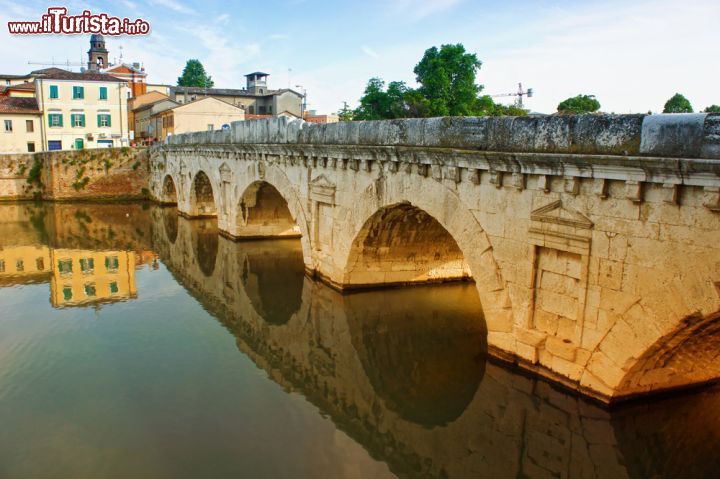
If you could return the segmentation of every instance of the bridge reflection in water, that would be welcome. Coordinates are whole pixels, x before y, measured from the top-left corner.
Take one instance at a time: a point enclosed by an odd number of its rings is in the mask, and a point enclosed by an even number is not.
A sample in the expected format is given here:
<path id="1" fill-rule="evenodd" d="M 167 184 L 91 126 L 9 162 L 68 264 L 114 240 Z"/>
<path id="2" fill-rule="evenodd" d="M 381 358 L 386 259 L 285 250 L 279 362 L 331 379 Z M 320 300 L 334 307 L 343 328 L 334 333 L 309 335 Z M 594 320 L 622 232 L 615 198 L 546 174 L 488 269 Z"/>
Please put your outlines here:
<path id="1" fill-rule="evenodd" d="M 344 295 L 304 276 L 301 246 L 297 240 L 235 242 L 217 235 L 216 219 L 182 219 L 172 208 L 154 208 L 152 213 L 152 247 L 179 283 L 236 337 L 237 347 L 286 390 L 301 393 L 333 422 L 401 477 L 712 477 L 720 466 L 720 393 L 717 389 L 609 411 L 562 392 L 540 380 L 520 375 L 488 361 L 485 329 L 475 287 L 463 284 L 365 292 Z"/>
<path id="2" fill-rule="evenodd" d="M 305 276 L 300 244 L 297 239 L 235 242 L 218 234 L 216 220 L 180 218 L 175 209 L 137 205 L 62 205 L 46 207 L 7 205 L 0 207 L 0 225 L 2 229 L 0 287 L 16 284 L 49 283 L 52 307 L 87 307 L 143 299 L 143 281 L 135 282 L 135 269 L 148 262 L 155 269 L 161 260 L 175 280 L 235 337 L 237 348 L 286 391 L 302 395 L 333 423 L 400 477 L 534 477 L 689 478 L 716 477 L 720 466 L 720 389 L 715 388 L 644 404 L 630 404 L 610 411 L 558 390 L 543 381 L 513 372 L 488 360 L 486 332 L 476 287 L 465 283 L 342 294 Z M 217 422 L 219 411 L 207 410 L 203 441 L 224 446 L 227 431 L 215 425 L 237 430 L 245 426 L 227 418 Z M 64 300 L 64 286 L 78 278 L 97 285 L 94 298 Z M 287 451 L 278 450 L 260 460 L 278 462 Z M 59 271 L 58 263 L 71 258 L 75 269 Z M 118 290 L 103 291 L 100 285 L 115 282 Z M 172 379 L 154 375 L 150 380 L 159 384 Z M 102 447 L 111 450 L 115 443 L 110 435 Z M 138 405 L 141 410 L 150 399 L 142 395 Z M 82 271 L 92 257 L 94 271 Z M 284 430 L 273 431 L 282 445 Z M 114 264 L 113 257 L 128 259 Z M 44 392 L 29 388 L 37 397 Z"/>

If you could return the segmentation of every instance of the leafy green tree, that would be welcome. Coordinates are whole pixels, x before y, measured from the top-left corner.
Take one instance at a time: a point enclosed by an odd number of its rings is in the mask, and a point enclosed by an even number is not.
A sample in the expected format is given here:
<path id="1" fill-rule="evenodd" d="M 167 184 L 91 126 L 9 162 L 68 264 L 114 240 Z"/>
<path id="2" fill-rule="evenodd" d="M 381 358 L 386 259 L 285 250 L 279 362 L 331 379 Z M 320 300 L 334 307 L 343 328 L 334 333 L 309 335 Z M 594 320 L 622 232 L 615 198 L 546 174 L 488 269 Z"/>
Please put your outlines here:
<path id="1" fill-rule="evenodd" d="M 567 99 L 559 103 L 557 109 L 561 113 L 566 113 L 579 114 L 596 112 L 600 109 L 601 105 L 594 95 L 579 95 Z"/>
<path id="2" fill-rule="evenodd" d="M 187 62 L 182 74 L 178 79 L 177 86 L 211 88 L 215 85 L 212 79 L 206 72 L 200 61 L 196 59 L 189 59 Z"/>
<path id="3" fill-rule="evenodd" d="M 354 116 L 354 112 L 353 111 L 349 106 L 347 102 L 343 102 L 343 107 L 339 110 L 338 110 L 337 114 L 339 118 L 339 121 L 352 121 Z"/>
<path id="4" fill-rule="evenodd" d="M 373 77 L 368 82 L 363 96 L 360 100 L 360 104 L 354 112 L 353 117 L 356 120 L 377 120 L 386 118 L 389 111 L 389 103 L 388 96 L 385 90 L 385 83 L 381 78 Z"/>
<path id="5" fill-rule="evenodd" d="M 720 105 L 716 105 L 714 104 L 712 105 L 707 107 L 704 111 L 706 113 L 720 113 Z"/>
<path id="6" fill-rule="evenodd" d="M 689 100 L 682 95 L 677 93 L 667 101 L 664 106 L 663 113 L 692 113 L 693 109 Z"/>
<path id="7" fill-rule="evenodd" d="M 453 45 L 447 44 L 439 48 L 435 47 L 426 50 L 423 57 L 414 69 L 417 81 L 421 86 L 418 91 L 428 100 L 429 114 L 433 116 L 447 116 L 474 115 L 477 98 L 482 87 L 475 83 L 476 75 L 482 64 L 475 54 L 466 53 L 464 46 L 460 44 Z"/>

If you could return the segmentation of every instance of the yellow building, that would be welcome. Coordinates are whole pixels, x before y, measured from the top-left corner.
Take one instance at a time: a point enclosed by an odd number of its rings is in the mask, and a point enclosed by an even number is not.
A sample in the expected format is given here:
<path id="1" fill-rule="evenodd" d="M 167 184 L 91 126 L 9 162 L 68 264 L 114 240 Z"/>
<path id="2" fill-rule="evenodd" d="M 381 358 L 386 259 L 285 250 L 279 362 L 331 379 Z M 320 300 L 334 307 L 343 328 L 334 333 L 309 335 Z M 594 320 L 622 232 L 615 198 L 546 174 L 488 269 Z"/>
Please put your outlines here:
<path id="1" fill-rule="evenodd" d="M 52 273 L 51 288 L 51 304 L 55 307 L 83 306 L 92 304 L 119 301 L 137 297 L 137 289 L 135 279 L 135 253 L 131 251 L 99 251 L 60 249 L 51 250 Z"/>
<path id="2" fill-rule="evenodd" d="M 21 246 L 13 246 L 0 248 L 0 286 L 35 283 L 47 281 L 51 275 L 51 266 L 50 251 L 47 246 L 25 245 Z"/>
<path id="3" fill-rule="evenodd" d="M 39 108 L 43 111 L 43 136 L 42 140 L 45 150 L 62 150 L 125 146 L 129 145 L 127 102 L 130 91 L 125 81 L 102 73 L 75 73 L 56 69 L 35 78 L 36 94 Z"/>
<path id="4" fill-rule="evenodd" d="M 241 121 L 245 119 L 245 112 L 240 108 L 211 97 L 206 98 L 177 106 L 160 112 L 162 134 L 157 138 L 161 139 L 174 134 L 221 129 L 225 125 L 229 125 L 235 121 Z"/>
<path id="5" fill-rule="evenodd" d="M 13 97 L 1 96 L 0 101 L 0 153 L 21 153 L 42 151 L 42 115 L 35 98 Z"/>

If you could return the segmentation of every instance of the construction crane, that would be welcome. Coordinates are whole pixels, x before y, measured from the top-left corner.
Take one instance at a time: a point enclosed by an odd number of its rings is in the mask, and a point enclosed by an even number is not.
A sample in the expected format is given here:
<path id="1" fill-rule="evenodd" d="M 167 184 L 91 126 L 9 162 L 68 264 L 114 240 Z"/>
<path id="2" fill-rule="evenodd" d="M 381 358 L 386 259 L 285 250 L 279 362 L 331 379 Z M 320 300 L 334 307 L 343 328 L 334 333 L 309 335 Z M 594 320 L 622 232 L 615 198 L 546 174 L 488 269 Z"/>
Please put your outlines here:
<path id="1" fill-rule="evenodd" d="M 518 106 L 522 108 L 523 106 L 523 97 L 526 96 L 529 98 L 533 98 L 533 88 L 528 88 L 527 90 L 523 90 L 522 83 L 518 83 L 518 91 L 513 93 L 509 93 L 501 94 L 489 95 L 493 98 L 498 97 L 517 97 L 516 101 Z"/>

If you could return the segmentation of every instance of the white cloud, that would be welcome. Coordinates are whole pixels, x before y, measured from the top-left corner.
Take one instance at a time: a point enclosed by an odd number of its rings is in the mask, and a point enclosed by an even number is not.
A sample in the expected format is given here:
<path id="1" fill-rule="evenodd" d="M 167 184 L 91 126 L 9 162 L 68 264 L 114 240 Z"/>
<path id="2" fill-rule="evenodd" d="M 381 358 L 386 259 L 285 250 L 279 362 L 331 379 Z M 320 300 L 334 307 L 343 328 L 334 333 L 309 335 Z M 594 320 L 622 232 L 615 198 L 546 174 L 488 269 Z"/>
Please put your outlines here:
<path id="1" fill-rule="evenodd" d="M 380 56 L 379 54 L 370 48 L 364 45 L 362 46 L 361 47 L 361 51 L 367 55 L 373 58 L 379 58 Z"/>
<path id="2" fill-rule="evenodd" d="M 194 14 L 195 10 L 181 3 L 176 0 L 151 0 L 151 4 L 159 6 L 168 8 L 178 13 L 189 14 Z"/>
<path id="3" fill-rule="evenodd" d="M 392 0 L 389 4 L 388 13 L 395 18 L 405 18 L 411 21 L 417 21 L 433 15 L 439 14 L 451 9 L 464 0 Z"/>

